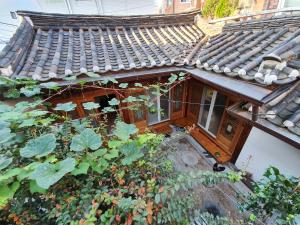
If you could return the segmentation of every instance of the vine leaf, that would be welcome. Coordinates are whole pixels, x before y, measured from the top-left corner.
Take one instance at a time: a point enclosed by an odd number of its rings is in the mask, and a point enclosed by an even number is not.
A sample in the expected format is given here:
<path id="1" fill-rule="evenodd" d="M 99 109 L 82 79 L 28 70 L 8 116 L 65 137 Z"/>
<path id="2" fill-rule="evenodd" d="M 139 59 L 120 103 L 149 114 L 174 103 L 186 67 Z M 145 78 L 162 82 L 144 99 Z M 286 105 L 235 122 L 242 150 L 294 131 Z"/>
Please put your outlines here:
<path id="1" fill-rule="evenodd" d="M 35 86 L 31 87 L 23 87 L 20 89 L 20 93 L 24 94 L 27 97 L 31 97 L 35 95 L 40 94 L 40 90 L 41 90 L 39 87 Z"/>
<path id="2" fill-rule="evenodd" d="M 105 113 L 111 112 L 115 112 L 116 110 L 114 108 L 110 107 L 106 107 L 101 111 Z"/>
<path id="3" fill-rule="evenodd" d="M 104 78 L 101 82 L 101 83 L 106 85 L 107 84 L 110 82 L 115 83 L 113 84 L 117 84 L 119 82 L 115 79 L 110 77 L 108 77 Z"/>
<path id="4" fill-rule="evenodd" d="M 71 174 L 76 176 L 77 175 L 83 174 L 87 174 L 87 172 L 90 166 L 89 162 L 83 161 L 78 165 L 78 167 L 74 169 L 71 173 Z"/>
<path id="5" fill-rule="evenodd" d="M 102 138 L 91 129 L 89 128 L 85 128 L 80 134 L 76 135 L 72 138 L 71 147 L 70 145 L 71 150 L 76 151 L 82 151 L 86 149 L 97 150 L 102 144 Z"/>
<path id="6" fill-rule="evenodd" d="M 42 188 L 38 186 L 35 180 L 31 180 L 29 184 L 29 189 L 31 194 L 38 193 L 44 194 L 46 193 L 46 189 Z"/>
<path id="7" fill-rule="evenodd" d="M 41 83 L 40 86 L 44 88 L 55 90 L 59 89 L 58 83 L 54 82 L 48 82 L 44 83 Z"/>
<path id="8" fill-rule="evenodd" d="M 143 85 L 140 83 L 135 83 L 134 86 L 138 87 L 142 87 Z"/>
<path id="9" fill-rule="evenodd" d="M 4 169 L 9 166 L 12 162 L 13 158 L 11 157 L 9 157 L 5 155 L 0 155 L 0 170 Z"/>
<path id="10" fill-rule="evenodd" d="M 64 175 L 74 170 L 76 162 L 77 161 L 73 158 L 66 158 L 66 159 L 55 164 L 51 164 L 48 162 L 43 163 L 37 166 L 34 171 L 30 174 L 29 178 L 36 181 L 37 185 L 43 189 L 47 189 L 52 185 L 59 181 Z"/>
<path id="11" fill-rule="evenodd" d="M 113 106 L 121 104 L 120 103 L 120 101 L 118 99 L 114 98 L 109 101 L 108 102 L 110 106 Z"/>
<path id="12" fill-rule="evenodd" d="M 128 83 L 122 83 L 118 85 L 120 86 L 118 87 L 123 88 L 127 88 L 128 87 Z"/>
<path id="13" fill-rule="evenodd" d="M 91 110 L 99 108 L 101 106 L 97 103 L 93 102 L 86 102 L 82 104 L 84 108 L 84 109 L 89 110 Z"/>
<path id="14" fill-rule="evenodd" d="M 138 132 L 138 130 L 134 124 L 128 124 L 124 122 L 120 121 L 117 121 L 116 126 L 113 132 L 113 134 L 119 138 L 119 139 L 127 141 L 125 140 L 127 140 L 131 137 L 129 136 Z"/>
<path id="15" fill-rule="evenodd" d="M 121 161 L 122 165 L 130 165 L 135 161 L 139 159 L 145 155 L 143 154 L 138 146 L 138 145 L 135 141 L 124 144 L 120 148 L 120 152 L 125 155 L 125 159 L 124 157 Z"/>
<path id="16" fill-rule="evenodd" d="M 17 135 L 13 133 L 11 133 L 11 129 L 9 128 L 4 128 L 0 130 L 0 144 L 1 144 L 5 143 L 9 141 L 14 137 Z"/>
<path id="17" fill-rule="evenodd" d="M 63 111 L 67 112 L 72 111 L 76 108 L 76 104 L 75 104 L 72 102 L 69 102 L 65 103 L 58 103 L 54 109 L 54 110 L 59 111 Z"/>
<path id="18" fill-rule="evenodd" d="M 122 100 L 122 102 L 127 103 L 131 103 L 137 101 L 137 98 L 133 96 L 130 96 Z"/>
<path id="19" fill-rule="evenodd" d="M 39 158 L 43 156 L 45 156 L 54 151 L 55 148 L 57 143 L 56 144 L 56 139 L 54 134 L 46 134 L 34 139 L 29 140 L 25 146 L 25 147 L 20 150 L 20 154 L 21 156 L 26 158 L 35 157 Z"/>

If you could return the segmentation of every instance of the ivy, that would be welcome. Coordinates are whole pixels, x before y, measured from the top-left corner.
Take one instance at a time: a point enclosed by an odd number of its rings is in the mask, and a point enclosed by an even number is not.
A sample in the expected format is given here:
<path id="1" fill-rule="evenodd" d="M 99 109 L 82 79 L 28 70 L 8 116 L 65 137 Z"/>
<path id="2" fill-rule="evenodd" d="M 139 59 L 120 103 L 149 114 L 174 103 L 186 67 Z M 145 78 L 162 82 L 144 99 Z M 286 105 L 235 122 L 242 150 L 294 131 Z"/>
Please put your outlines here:
<path id="1" fill-rule="evenodd" d="M 63 111 L 67 112 L 72 111 L 76 108 L 76 104 L 75 104 L 71 102 L 66 102 L 68 103 L 58 103 L 54 109 L 54 110 L 59 111 Z"/>

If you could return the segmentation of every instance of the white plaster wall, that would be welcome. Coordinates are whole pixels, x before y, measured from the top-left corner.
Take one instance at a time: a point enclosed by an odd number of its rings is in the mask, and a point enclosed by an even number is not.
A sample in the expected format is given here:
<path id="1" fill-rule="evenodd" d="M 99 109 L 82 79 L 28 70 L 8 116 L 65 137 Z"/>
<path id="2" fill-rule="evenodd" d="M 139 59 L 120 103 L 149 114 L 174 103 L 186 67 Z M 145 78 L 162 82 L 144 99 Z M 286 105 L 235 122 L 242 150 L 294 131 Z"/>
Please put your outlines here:
<path id="1" fill-rule="evenodd" d="M 247 140 L 236 162 L 236 166 L 240 169 L 245 170 L 253 174 L 253 179 L 257 181 L 261 178 L 265 170 L 271 165 L 277 167 L 283 174 L 292 175 L 296 177 L 300 177 L 300 149 L 298 149 L 263 131 L 253 127 Z"/>

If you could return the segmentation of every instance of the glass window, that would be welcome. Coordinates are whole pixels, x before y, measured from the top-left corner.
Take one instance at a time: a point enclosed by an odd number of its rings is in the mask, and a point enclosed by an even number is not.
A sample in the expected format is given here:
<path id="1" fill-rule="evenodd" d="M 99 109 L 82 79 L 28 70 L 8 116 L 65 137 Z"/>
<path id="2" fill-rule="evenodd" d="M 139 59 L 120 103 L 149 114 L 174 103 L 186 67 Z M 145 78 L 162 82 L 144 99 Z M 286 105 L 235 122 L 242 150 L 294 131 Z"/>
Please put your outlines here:
<path id="1" fill-rule="evenodd" d="M 205 87 L 203 91 L 203 95 L 202 97 L 198 122 L 200 126 L 214 136 L 216 136 L 219 128 L 224 111 L 227 99 L 227 97 L 221 94 L 216 91 L 209 88 Z"/>
<path id="2" fill-rule="evenodd" d="M 224 111 L 227 98 L 223 95 L 219 93 L 217 93 L 217 94 L 214 105 L 210 120 L 210 124 L 209 125 L 208 130 L 216 136 L 222 117 Z"/>
<path id="3" fill-rule="evenodd" d="M 134 110 L 132 110 L 134 119 L 134 122 L 137 122 L 145 120 L 144 103 L 142 102 L 135 102 L 134 105 Z M 137 97 L 142 93 L 135 93 L 131 94 L 131 96 L 136 97 Z"/>
<path id="4" fill-rule="evenodd" d="M 205 87 L 203 91 L 203 96 L 201 101 L 200 112 L 200 125 L 205 128 L 206 127 L 206 123 L 208 116 L 209 111 L 212 99 L 213 94 L 213 90 Z"/>
<path id="5" fill-rule="evenodd" d="M 183 93 L 184 89 L 184 85 L 182 84 L 178 85 L 174 88 L 174 93 L 173 97 L 174 103 L 173 108 L 173 112 L 177 112 L 182 110 Z"/>
<path id="6" fill-rule="evenodd" d="M 154 88 L 150 88 L 149 91 L 150 102 L 152 102 L 152 106 L 148 107 L 148 124 L 153 124 L 161 122 L 165 120 L 169 119 L 169 111 L 170 105 L 169 96 L 169 92 L 162 95 L 161 94 L 159 89 Z"/>
<path id="7" fill-rule="evenodd" d="M 166 93 L 160 97 L 160 114 L 161 120 L 167 120 L 169 117 L 169 93 L 170 92 Z"/>
<path id="8" fill-rule="evenodd" d="M 298 0 L 285 0 L 284 3 L 284 7 L 299 7 L 300 5 L 300 1 Z"/>

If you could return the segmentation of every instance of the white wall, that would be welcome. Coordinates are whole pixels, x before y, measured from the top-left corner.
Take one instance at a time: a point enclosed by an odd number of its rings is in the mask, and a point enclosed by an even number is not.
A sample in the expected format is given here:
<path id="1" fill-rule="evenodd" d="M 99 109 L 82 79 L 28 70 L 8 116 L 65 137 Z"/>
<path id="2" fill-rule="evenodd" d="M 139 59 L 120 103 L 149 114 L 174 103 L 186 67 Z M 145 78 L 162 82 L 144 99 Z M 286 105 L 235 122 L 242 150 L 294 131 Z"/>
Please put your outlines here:
<path id="1" fill-rule="evenodd" d="M 277 167 L 283 174 L 287 174 L 292 175 L 296 177 L 300 177 L 300 149 L 298 149 L 263 131 L 253 127 L 247 140 L 237 160 L 236 165 L 239 169 L 245 170 L 253 174 L 253 180 L 259 180 L 266 169 L 271 165 Z"/>

